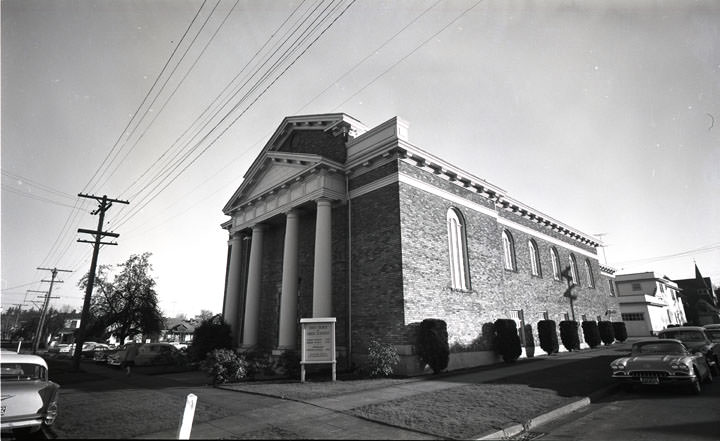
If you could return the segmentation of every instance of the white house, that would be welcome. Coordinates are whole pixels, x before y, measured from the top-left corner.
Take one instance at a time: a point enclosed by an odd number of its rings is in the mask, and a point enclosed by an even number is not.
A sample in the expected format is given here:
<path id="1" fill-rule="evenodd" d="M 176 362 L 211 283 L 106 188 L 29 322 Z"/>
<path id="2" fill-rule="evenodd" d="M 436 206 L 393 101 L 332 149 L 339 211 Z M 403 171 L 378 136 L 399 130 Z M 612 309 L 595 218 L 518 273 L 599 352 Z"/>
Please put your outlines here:
<path id="1" fill-rule="evenodd" d="M 636 337 L 653 335 L 671 324 L 681 325 L 687 321 L 679 293 L 679 289 L 677 284 L 664 276 L 659 276 L 650 270 L 650 272 L 616 275 L 615 280 L 621 316 L 626 325 L 628 336 Z"/>

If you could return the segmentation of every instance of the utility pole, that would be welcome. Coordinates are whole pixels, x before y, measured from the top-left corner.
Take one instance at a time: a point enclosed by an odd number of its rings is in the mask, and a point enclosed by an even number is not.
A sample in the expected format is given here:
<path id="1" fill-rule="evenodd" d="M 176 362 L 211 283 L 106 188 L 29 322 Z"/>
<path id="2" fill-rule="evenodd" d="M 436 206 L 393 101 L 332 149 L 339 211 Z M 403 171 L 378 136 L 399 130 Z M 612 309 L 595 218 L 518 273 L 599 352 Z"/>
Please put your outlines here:
<path id="1" fill-rule="evenodd" d="M 105 194 L 101 197 L 93 195 L 87 195 L 81 193 L 77 195 L 84 198 L 95 199 L 99 205 L 97 209 L 91 212 L 92 215 L 99 214 L 99 217 L 97 230 L 78 229 L 78 233 L 90 234 L 94 236 L 94 241 L 83 240 L 77 239 L 81 242 L 94 244 L 93 254 L 90 269 L 78 333 L 76 340 L 73 361 L 73 369 L 78 371 L 81 357 L 82 348 L 85 338 L 85 331 L 89 315 L 89 311 L 91 296 L 93 291 L 99 251 L 101 245 L 117 245 L 117 243 L 111 242 L 102 242 L 102 238 L 106 236 L 116 238 L 120 235 L 116 233 L 102 231 L 105 213 L 114 203 L 130 204 L 128 201 L 109 199 Z"/>
<path id="2" fill-rule="evenodd" d="M 40 280 L 43 282 L 49 282 L 50 286 L 48 291 L 45 295 L 44 301 L 37 333 L 33 343 L 33 353 L 37 352 L 42 335 L 45 322 L 47 315 L 47 311 L 49 304 L 50 298 L 60 298 L 58 297 L 51 297 L 54 284 L 57 283 L 64 283 L 64 282 L 56 279 L 58 272 L 71 272 L 73 271 L 54 268 L 46 268 L 38 267 L 37 270 L 46 270 L 51 271 L 52 276 L 51 280 Z"/>

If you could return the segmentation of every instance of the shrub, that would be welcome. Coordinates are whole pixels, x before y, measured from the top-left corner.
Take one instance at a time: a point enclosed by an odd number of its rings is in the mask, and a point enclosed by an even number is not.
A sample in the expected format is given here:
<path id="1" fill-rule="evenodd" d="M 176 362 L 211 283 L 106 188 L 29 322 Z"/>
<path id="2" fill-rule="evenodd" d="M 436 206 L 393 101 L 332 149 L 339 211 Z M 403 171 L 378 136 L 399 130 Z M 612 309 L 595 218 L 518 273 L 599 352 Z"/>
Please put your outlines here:
<path id="1" fill-rule="evenodd" d="M 540 344 L 541 348 L 548 354 L 557 353 L 559 350 L 559 346 L 555 321 L 551 320 L 542 320 L 537 324 Z"/>
<path id="2" fill-rule="evenodd" d="M 615 335 L 613 326 L 610 321 L 600 321 L 598 324 L 599 329 L 600 337 L 602 341 L 605 345 L 611 345 L 615 340 Z"/>
<path id="3" fill-rule="evenodd" d="M 188 355 L 192 361 L 201 361 L 205 359 L 212 350 L 219 349 L 230 349 L 232 346 L 231 330 L 229 325 L 225 323 L 219 314 L 207 320 L 205 320 L 194 330 L 192 343 L 188 348 Z"/>
<path id="4" fill-rule="evenodd" d="M 430 366 L 435 374 L 439 373 L 443 370 L 447 368 L 449 361 L 449 349 L 447 328 L 447 324 L 443 320 L 437 319 L 424 319 L 420 324 L 418 329 L 417 344 L 417 349 L 418 355 L 422 362 Z"/>
<path id="5" fill-rule="evenodd" d="M 517 360 L 522 352 L 520 339 L 517 330 L 515 321 L 511 319 L 499 319 L 495 321 L 495 341 L 496 343 L 495 352 L 502 355 L 504 361 L 507 363 Z"/>
<path id="6" fill-rule="evenodd" d="M 591 321 L 583 321 L 581 325 L 583 330 L 584 338 L 585 342 L 589 345 L 590 348 L 594 348 L 600 345 L 601 341 L 600 334 L 598 328 L 597 322 L 593 320 Z"/>
<path id="7" fill-rule="evenodd" d="M 226 383 L 237 382 L 243 379 L 247 376 L 247 363 L 243 357 L 238 355 L 234 350 L 228 349 L 216 349 L 207 354 L 206 358 L 201 364 L 202 368 L 212 377 L 213 384 L 222 384 Z"/>
<path id="8" fill-rule="evenodd" d="M 394 367 L 399 363 L 400 359 L 397 351 L 394 345 L 383 343 L 371 337 L 368 348 L 368 371 L 371 377 L 389 376 L 393 374 Z"/>
<path id="9" fill-rule="evenodd" d="M 525 342 L 525 349 L 526 357 L 530 358 L 534 356 L 535 347 L 535 343 L 531 324 L 524 324 Z"/>
<path id="10" fill-rule="evenodd" d="M 616 340 L 620 342 L 624 342 L 627 338 L 627 333 L 626 326 L 624 322 L 613 322 L 612 324 Z"/>
<path id="11" fill-rule="evenodd" d="M 565 320 L 560 322 L 560 330 L 561 340 L 565 348 L 569 351 L 576 350 L 580 350 L 580 345 L 578 333 L 578 325 L 576 321 L 572 320 Z"/>
<path id="12" fill-rule="evenodd" d="M 245 353 L 244 358 L 247 364 L 247 376 L 253 378 L 262 375 L 274 375 L 275 373 L 273 367 L 274 363 L 270 352 L 253 350 Z"/>

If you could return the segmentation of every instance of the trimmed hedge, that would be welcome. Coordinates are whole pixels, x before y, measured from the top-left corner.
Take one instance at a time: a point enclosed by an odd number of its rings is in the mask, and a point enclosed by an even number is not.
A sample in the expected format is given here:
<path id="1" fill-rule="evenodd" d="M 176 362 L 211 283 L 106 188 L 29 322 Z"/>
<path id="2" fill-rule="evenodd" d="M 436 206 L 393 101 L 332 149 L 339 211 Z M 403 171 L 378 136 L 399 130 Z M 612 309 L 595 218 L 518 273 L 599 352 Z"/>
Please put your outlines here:
<path id="1" fill-rule="evenodd" d="M 530 358 L 534 356 L 535 348 L 535 343 L 531 324 L 524 324 L 525 342 L 525 351 L 526 357 Z"/>
<path id="2" fill-rule="evenodd" d="M 613 326 L 611 321 L 600 321 L 598 324 L 599 329 L 600 337 L 602 341 L 605 345 L 609 345 L 615 342 L 615 335 Z"/>
<path id="3" fill-rule="evenodd" d="M 580 350 L 580 344 L 578 330 L 578 323 L 573 320 L 565 320 L 560 322 L 560 330 L 561 340 L 565 348 L 569 351 L 576 350 Z"/>
<path id="4" fill-rule="evenodd" d="M 626 326 L 624 322 L 613 322 L 612 325 L 614 330 L 614 334 L 617 341 L 622 342 L 624 342 L 627 338 L 627 333 Z"/>
<path id="5" fill-rule="evenodd" d="M 501 355 L 506 363 L 511 363 L 518 359 L 522 352 L 521 343 L 517 330 L 516 322 L 511 319 L 497 319 L 494 324 L 495 334 L 495 352 Z"/>
<path id="6" fill-rule="evenodd" d="M 447 368 L 449 361 L 449 345 L 448 340 L 447 325 L 445 321 L 438 319 L 424 319 L 420 324 L 418 329 L 417 344 L 417 353 L 422 362 L 428 365 L 432 368 L 434 374 L 437 374 Z"/>
<path id="7" fill-rule="evenodd" d="M 547 354 L 550 354 L 559 352 L 559 346 L 555 321 L 551 320 L 542 320 L 537 323 L 540 346 Z"/>
<path id="8" fill-rule="evenodd" d="M 583 321 L 581 325 L 583 330 L 584 338 L 585 342 L 589 345 L 590 348 L 594 348 L 600 345 L 601 341 L 600 333 L 598 327 L 597 322 L 593 320 L 591 321 Z"/>

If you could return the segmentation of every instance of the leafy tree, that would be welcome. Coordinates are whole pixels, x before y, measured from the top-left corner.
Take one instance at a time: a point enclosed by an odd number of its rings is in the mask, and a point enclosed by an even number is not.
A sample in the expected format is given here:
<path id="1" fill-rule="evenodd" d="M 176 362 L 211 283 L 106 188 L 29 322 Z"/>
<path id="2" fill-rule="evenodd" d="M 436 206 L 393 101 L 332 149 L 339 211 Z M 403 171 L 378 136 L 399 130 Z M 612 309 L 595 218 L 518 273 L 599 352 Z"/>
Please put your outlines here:
<path id="1" fill-rule="evenodd" d="M 112 267 L 106 265 L 100 266 L 96 272 L 95 283 L 96 293 L 92 296 L 90 311 L 91 320 L 86 325 L 86 335 L 100 336 L 104 339 L 108 335 L 113 335 L 121 342 L 140 334 L 154 334 L 159 333 L 162 325 L 162 313 L 159 308 L 157 295 L 154 288 L 155 282 L 151 275 L 152 266 L 149 261 L 151 253 L 147 252 L 140 255 L 132 255 L 125 263 L 118 265 L 121 270 L 110 283 L 108 273 Z M 87 286 L 88 274 L 78 284 L 84 290 Z"/>
<path id="2" fill-rule="evenodd" d="M 205 321 L 209 321 L 214 315 L 212 311 L 208 310 L 202 309 L 199 315 L 196 316 L 197 319 L 202 322 Z"/>

